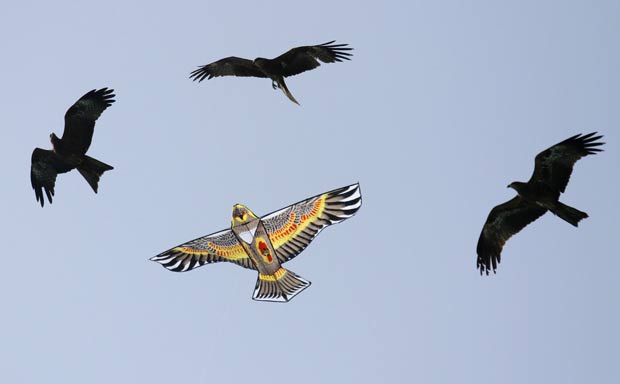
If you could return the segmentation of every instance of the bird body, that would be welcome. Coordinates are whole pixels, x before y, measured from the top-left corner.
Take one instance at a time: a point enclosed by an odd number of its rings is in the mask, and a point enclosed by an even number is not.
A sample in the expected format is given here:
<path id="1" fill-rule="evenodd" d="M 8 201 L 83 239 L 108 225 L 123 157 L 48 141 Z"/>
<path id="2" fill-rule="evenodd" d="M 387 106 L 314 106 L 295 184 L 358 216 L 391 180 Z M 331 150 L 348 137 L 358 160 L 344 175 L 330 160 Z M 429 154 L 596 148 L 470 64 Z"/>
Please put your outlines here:
<path id="1" fill-rule="evenodd" d="M 259 58 L 252 60 L 231 56 L 202 66 L 191 72 L 190 78 L 200 82 L 205 79 L 223 76 L 258 77 L 270 78 L 274 89 L 281 89 L 286 96 L 294 103 L 299 104 L 288 89 L 284 80 L 285 77 L 293 76 L 318 67 L 320 62 L 329 63 L 338 62 L 344 60 L 350 60 L 351 53 L 347 52 L 353 49 L 344 44 L 332 44 L 336 41 L 331 41 L 320 45 L 296 47 L 273 59 Z"/>
<path id="2" fill-rule="evenodd" d="M 559 202 L 560 192 L 555 190 L 545 183 L 537 182 L 528 183 L 518 182 L 513 182 L 509 187 L 514 188 L 522 199 L 531 204 L 535 204 L 549 211 L 576 227 L 581 220 L 588 217 L 587 213 L 583 212 Z"/>
<path id="3" fill-rule="evenodd" d="M 302 201 L 259 218 L 244 205 L 237 204 L 233 207 L 231 229 L 204 236 L 177 246 L 151 258 L 171 271 L 182 272 L 196 268 L 208 263 L 227 261 L 258 272 L 258 277 L 253 296 L 253 300 L 285 302 L 289 301 L 312 283 L 281 266 L 303 251 L 322 229 L 332 224 L 338 223 L 354 215 L 361 206 L 361 193 L 358 184 L 353 184 Z"/>
<path id="4" fill-rule="evenodd" d="M 113 169 L 113 167 L 86 155 L 92 141 L 95 123 L 104 110 L 115 101 L 112 89 L 103 88 L 99 90 L 93 90 L 85 94 L 68 109 L 65 115 L 65 127 L 62 138 L 58 138 L 55 133 L 50 134 L 50 140 L 52 144 L 52 150 L 37 148 L 33 151 L 31 159 L 31 183 L 34 190 L 36 199 L 44 207 L 44 201 L 43 190 L 46 194 L 51 205 L 57 174 L 65 173 L 77 168 L 80 173 L 86 180 L 96 194 L 97 192 L 99 179 L 104 172 Z"/>
<path id="5" fill-rule="evenodd" d="M 553 202 L 557 201 L 559 197 L 559 192 L 554 190 L 544 183 L 536 182 L 529 183 L 519 182 L 513 182 L 507 187 L 514 189 L 522 199 L 545 208 L 548 209 L 552 206 Z"/>
<path id="6" fill-rule="evenodd" d="M 479 237 L 477 248 L 477 266 L 481 273 L 488 273 L 492 269 L 494 273 L 500 261 L 502 248 L 507 240 L 526 226 L 549 211 L 576 227 L 581 220 L 588 217 L 587 213 L 578 210 L 559 201 L 560 194 L 564 192 L 570 178 L 575 163 L 582 157 L 595 154 L 603 150 L 597 147 L 605 144 L 598 141 L 603 136 L 596 136 L 594 132 L 586 135 L 575 135 L 547 149 L 536 156 L 534 172 L 528 182 L 513 182 L 507 186 L 514 189 L 519 195 L 512 199 L 493 208 L 489 214 Z"/>
<path id="7" fill-rule="evenodd" d="M 264 75 L 272 80 L 272 88 L 282 90 L 285 95 L 293 102 L 298 105 L 300 105 L 289 90 L 285 82 L 284 77 L 284 68 L 288 65 L 281 61 L 275 60 L 271 60 L 263 58 L 256 58 L 253 62 L 255 66 L 259 68 Z"/>

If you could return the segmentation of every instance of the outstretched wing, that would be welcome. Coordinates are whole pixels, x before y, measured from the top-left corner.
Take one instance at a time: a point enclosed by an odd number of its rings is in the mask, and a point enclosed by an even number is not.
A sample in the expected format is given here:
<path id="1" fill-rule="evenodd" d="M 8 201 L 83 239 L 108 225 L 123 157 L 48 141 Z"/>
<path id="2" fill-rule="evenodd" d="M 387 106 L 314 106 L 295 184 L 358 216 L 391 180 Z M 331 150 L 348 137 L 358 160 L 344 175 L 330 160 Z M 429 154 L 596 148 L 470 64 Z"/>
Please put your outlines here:
<path id="1" fill-rule="evenodd" d="M 594 132 L 586 135 L 579 134 L 571 137 L 553 146 L 538 154 L 535 159 L 535 168 L 532 176 L 529 182 L 542 182 L 559 192 L 564 192 L 570 178 L 575 163 L 584 156 L 595 154 L 603 150 L 595 147 L 605 144 L 598 141 L 603 135 L 595 136 L 598 132 Z"/>
<path id="2" fill-rule="evenodd" d="M 351 53 L 347 52 L 353 49 L 347 47 L 349 44 L 332 44 L 336 41 L 331 41 L 323 44 L 312 46 L 305 46 L 294 48 L 272 60 L 274 62 L 279 64 L 284 77 L 293 76 L 320 66 L 320 61 L 326 63 L 340 62 L 343 60 L 350 60 Z"/>
<path id="3" fill-rule="evenodd" d="M 267 77 L 258 67 L 254 65 L 253 61 L 247 59 L 235 57 L 228 57 L 212 63 L 201 66 L 197 69 L 191 72 L 190 77 L 194 81 L 198 80 L 200 82 L 205 79 L 210 79 L 214 77 L 229 76 L 252 77 Z"/>
<path id="4" fill-rule="evenodd" d="M 75 154 L 84 155 L 87 151 L 91 143 L 94 131 L 95 123 L 105 109 L 115 102 L 114 98 L 113 89 L 103 88 L 98 90 L 93 90 L 85 94 L 68 109 L 65 115 L 65 126 L 63 135 L 61 140 L 64 151 Z"/>
<path id="5" fill-rule="evenodd" d="M 231 230 L 224 230 L 219 232 L 195 239 L 168 250 L 150 259 L 159 263 L 169 270 L 176 272 L 184 272 L 204 265 L 204 264 L 227 261 L 235 263 L 245 268 L 252 269 L 257 269 L 233 234 Z"/>
<path id="6" fill-rule="evenodd" d="M 265 216 L 261 218 L 277 256 L 278 260 L 282 263 L 293 258 L 303 251 L 322 229 L 332 224 L 338 223 L 354 215 L 361 206 L 362 200 L 359 184 L 353 184 L 302 201 Z"/>
<path id="7" fill-rule="evenodd" d="M 35 148 L 32 154 L 31 161 L 31 185 L 35 192 L 36 200 L 40 203 L 43 208 L 44 202 L 43 189 L 45 192 L 49 202 L 51 205 L 54 192 L 55 182 L 58 173 L 68 172 L 71 168 L 70 166 L 64 165 L 53 151 L 39 148 Z"/>
<path id="8" fill-rule="evenodd" d="M 485 273 L 488 275 L 492 267 L 494 274 L 501 259 L 501 252 L 504 245 L 509 238 L 520 231 L 526 226 L 537 219 L 545 213 L 546 209 L 522 199 L 520 196 L 516 197 L 492 209 L 484 225 L 477 244 L 477 268 L 479 268 L 481 274 Z"/>

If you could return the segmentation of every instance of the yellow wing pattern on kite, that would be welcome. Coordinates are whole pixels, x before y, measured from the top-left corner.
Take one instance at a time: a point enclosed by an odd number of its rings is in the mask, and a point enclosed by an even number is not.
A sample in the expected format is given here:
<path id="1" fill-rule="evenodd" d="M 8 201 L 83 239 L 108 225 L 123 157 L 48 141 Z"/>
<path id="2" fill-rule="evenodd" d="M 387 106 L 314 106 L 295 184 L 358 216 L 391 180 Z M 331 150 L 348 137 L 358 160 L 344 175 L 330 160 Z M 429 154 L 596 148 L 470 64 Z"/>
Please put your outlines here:
<path id="1" fill-rule="evenodd" d="M 330 225 L 338 223 L 354 215 L 361 206 L 362 199 L 359 184 L 353 184 L 310 198 L 277 211 L 262 218 L 263 223 L 280 262 L 282 263 L 293 258 L 306 248 L 322 229 Z"/>
<path id="2" fill-rule="evenodd" d="M 159 263 L 169 270 L 177 272 L 184 272 L 201 266 L 205 264 L 225 261 L 232 262 L 249 269 L 256 269 L 256 267 L 234 235 L 231 230 L 224 230 L 216 233 L 195 239 L 168 250 L 150 259 Z"/>

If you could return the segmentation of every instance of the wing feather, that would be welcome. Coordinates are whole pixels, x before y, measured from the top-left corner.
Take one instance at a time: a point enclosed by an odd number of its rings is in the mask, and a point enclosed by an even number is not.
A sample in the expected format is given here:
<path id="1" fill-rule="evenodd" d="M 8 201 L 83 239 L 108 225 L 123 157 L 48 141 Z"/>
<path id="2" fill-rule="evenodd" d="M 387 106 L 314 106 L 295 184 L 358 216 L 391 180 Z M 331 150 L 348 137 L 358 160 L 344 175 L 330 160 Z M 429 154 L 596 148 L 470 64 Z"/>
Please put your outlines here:
<path id="1" fill-rule="evenodd" d="M 579 134 L 571 137 L 553 146 L 538 154 L 535 159 L 535 168 L 529 183 L 537 182 L 546 184 L 555 190 L 563 193 L 569 181 L 575 163 L 580 159 L 588 155 L 592 155 L 603 150 L 595 147 L 603 145 L 603 142 L 597 141 L 603 137 L 602 135 L 596 136 L 597 132 L 594 132 L 584 135 Z"/>
<path id="2" fill-rule="evenodd" d="M 95 123 L 105 109 L 115 102 L 114 98 L 113 89 L 104 88 L 97 90 L 91 90 L 74 103 L 67 111 L 65 115 L 65 125 L 63 135 L 61 139 L 62 147 L 64 151 L 73 154 L 84 155 L 87 151 L 91 143 L 94 131 Z"/>
<path id="3" fill-rule="evenodd" d="M 228 57 L 202 66 L 191 72 L 190 77 L 192 80 L 200 82 L 206 79 L 210 79 L 214 77 L 229 76 L 252 77 L 267 77 L 253 62 L 252 60 L 236 57 Z"/>
<path id="4" fill-rule="evenodd" d="M 330 225 L 338 223 L 354 215 L 362 205 L 362 199 L 359 184 L 353 184 L 302 201 L 265 216 L 262 219 L 270 240 L 276 251 L 276 255 L 281 263 L 285 262 L 293 258 L 303 251 L 318 234 L 321 230 Z"/>
<path id="5" fill-rule="evenodd" d="M 43 192 L 44 190 L 50 204 L 52 203 L 56 178 L 58 173 L 65 173 L 72 169 L 72 167 L 63 163 L 53 151 L 39 148 L 35 148 L 31 157 L 31 185 L 35 192 L 36 200 L 44 207 L 44 199 Z"/>
<path id="6" fill-rule="evenodd" d="M 520 231 L 526 226 L 540 217 L 547 211 L 546 209 L 522 199 L 519 195 L 510 200 L 493 208 L 488 216 L 480 235 L 477 246 L 477 266 L 480 270 L 481 275 L 486 272 L 487 276 L 492 268 L 494 274 L 501 259 L 501 252 L 504 245 L 508 239 Z"/>
<path id="7" fill-rule="evenodd" d="M 176 272 L 184 272 L 210 263 L 221 262 L 231 262 L 246 268 L 256 270 L 255 266 L 242 247 L 234 235 L 231 230 L 224 230 L 219 232 L 198 238 L 170 249 L 150 259 L 161 264 L 169 270 Z"/>
<path id="8" fill-rule="evenodd" d="M 280 66 L 282 76 L 287 77 L 299 74 L 306 71 L 311 70 L 319 66 L 321 62 L 327 63 L 340 62 L 344 60 L 350 60 L 351 53 L 348 53 L 354 48 L 349 48 L 347 44 L 332 44 L 336 41 L 331 41 L 323 44 L 312 46 L 305 46 L 294 48 L 272 60 Z"/>

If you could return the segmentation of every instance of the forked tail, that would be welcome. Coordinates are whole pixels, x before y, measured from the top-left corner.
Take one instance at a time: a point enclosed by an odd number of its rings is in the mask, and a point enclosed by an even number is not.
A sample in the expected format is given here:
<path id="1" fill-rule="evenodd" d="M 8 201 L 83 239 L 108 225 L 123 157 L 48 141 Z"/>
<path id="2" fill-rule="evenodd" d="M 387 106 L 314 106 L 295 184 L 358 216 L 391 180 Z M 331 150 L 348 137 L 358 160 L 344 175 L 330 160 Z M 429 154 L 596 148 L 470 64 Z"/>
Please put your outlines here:
<path id="1" fill-rule="evenodd" d="M 254 300 L 263 301 L 288 302 L 295 296 L 308 287 L 311 283 L 292 272 L 282 267 L 272 275 L 259 274 L 253 297 Z"/>
<path id="2" fill-rule="evenodd" d="M 574 208 L 564 204 L 558 201 L 551 210 L 551 212 L 558 216 L 569 223 L 576 227 L 578 226 L 579 221 L 588 217 L 587 213 L 580 211 Z"/>
<path id="3" fill-rule="evenodd" d="M 282 78 L 278 80 L 278 86 L 289 99 L 293 102 L 298 105 L 300 105 L 299 103 L 293 96 L 288 89 L 285 83 L 283 78 Z"/>
<path id="4" fill-rule="evenodd" d="M 81 175 L 84 177 L 95 193 L 97 193 L 98 187 L 98 183 L 102 174 L 106 171 L 114 169 L 113 167 L 91 157 L 85 156 L 83 161 L 77 168 Z"/>

